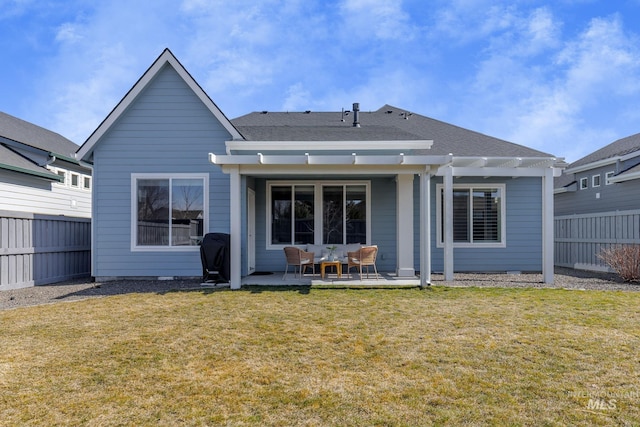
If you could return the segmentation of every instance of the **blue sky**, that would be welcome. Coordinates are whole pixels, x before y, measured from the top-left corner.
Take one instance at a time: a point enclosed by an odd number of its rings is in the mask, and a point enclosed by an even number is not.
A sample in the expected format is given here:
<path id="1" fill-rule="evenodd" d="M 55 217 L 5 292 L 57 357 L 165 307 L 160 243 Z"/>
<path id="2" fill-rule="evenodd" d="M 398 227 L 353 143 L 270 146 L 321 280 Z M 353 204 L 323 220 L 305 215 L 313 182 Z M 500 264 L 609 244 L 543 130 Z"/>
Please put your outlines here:
<path id="1" fill-rule="evenodd" d="M 57 132 L 79 144 L 85 140 L 163 50 L 168 46 L 229 119 L 254 111 L 339 111 L 359 101 L 362 110 L 374 110 L 388 104 L 547 152 L 571 162 L 619 138 L 640 132 L 640 0 L 601 1 L 579 0 L 537 1 L 431 0 L 293 0 L 289 1 L 139 0 L 0 0 L 0 50 L 4 59 L 0 72 L 0 110 Z"/>

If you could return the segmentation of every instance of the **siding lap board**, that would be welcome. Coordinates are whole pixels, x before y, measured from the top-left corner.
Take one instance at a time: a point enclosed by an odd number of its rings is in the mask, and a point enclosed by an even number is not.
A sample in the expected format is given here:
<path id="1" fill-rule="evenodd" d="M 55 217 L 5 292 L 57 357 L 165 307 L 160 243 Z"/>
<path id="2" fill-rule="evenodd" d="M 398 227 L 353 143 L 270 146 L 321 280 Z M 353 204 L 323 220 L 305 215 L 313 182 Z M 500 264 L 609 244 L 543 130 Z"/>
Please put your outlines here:
<path id="1" fill-rule="evenodd" d="M 94 170 L 94 213 L 96 217 L 94 275 L 98 277 L 188 276 L 200 276 L 202 270 L 197 246 L 188 252 L 131 252 L 131 173 L 209 173 L 209 232 L 229 232 L 229 178 L 217 167 L 208 162 L 208 152 L 223 154 L 225 150 L 224 142 L 230 138 L 229 134 L 214 116 L 179 76 L 171 66 L 165 65 L 96 145 L 94 153 L 95 164 L 100 166 Z"/>

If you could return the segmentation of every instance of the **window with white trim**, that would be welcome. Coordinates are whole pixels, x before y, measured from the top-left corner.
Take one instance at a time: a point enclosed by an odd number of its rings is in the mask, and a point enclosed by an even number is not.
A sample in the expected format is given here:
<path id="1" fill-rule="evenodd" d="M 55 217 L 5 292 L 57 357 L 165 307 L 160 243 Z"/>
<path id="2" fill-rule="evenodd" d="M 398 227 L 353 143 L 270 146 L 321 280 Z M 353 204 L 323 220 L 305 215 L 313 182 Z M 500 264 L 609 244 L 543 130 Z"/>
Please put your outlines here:
<path id="1" fill-rule="evenodd" d="M 322 182 L 300 181 L 272 181 L 267 183 L 267 247 L 274 249 L 289 245 L 320 244 L 341 244 L 358 243 L 367 244 L 370 240 L 370 205 L 370 183 L 362 181 L 334 181 Z"/>
<path id="2" fill-rule="evenodd" d="M 82 178 L 83 185 L 82 188 L 86 190 L 90 190 L 91 188 L 91 177 L 89 176 L 83 175 Z"/>
<path id="3" fill-rule="evenodd" d="M 588 178 L 586 177 L 580 179 L 580 189 L 583 190 L 588 188 Z"/>
<path id="4" fill-rule="evenodd" d="M 609 180 L 611 180 L 615 174 L 615 172 L 613 171 L 608 171 L 610 172 L 606 172 L 605 177 L 605 185 L 610 185 L 613 183 Z"/>
<path id="5" fill-rule="evenodd" d="M 60 182 L 61 185 L 66 185 L 66 171 L 59 169 L 55 173 L 63 179 Z"/>
<path id="6" fill-rule="evenodd" d="M 206 220 L 208 216 L 207 189 L 207 175 L 185 174 L 170 175 L 164 174 L 132 174 L 132 248 L 137 250 L 197 247 L 206 231 Z"/>
<path id="7" fill-rule="evenodd" d="M 506 188 L 504 184 L 480 185 L 455 184 L 452 189 L 453 203 L 453 212 L 451 213 L 453 222 L 453 242 L 456 247 L 490 246 L 503 247 L 505 243 L 505 223 L 506 213 L 505 192 Z M 444 186 L 438 183 L 437 188 L 437 202 L 438 246 L 442 246 L 444 242 L 444 232 L 446 216 Z"/>
<path id="8" fill-rule="evenodd" d="M 72 172 L 70 175 L 71 179 L 70 180 L 70 185 L 73 187 L 79 187 L 80 185 L 80 175 Z"/>
<path id="9" fill-rule="evenodd" d="M 593 175 L 592 178 L 592 187 L 600 187 L 600 183 L 601 177 L 598 173 L 598 175 Z"/>

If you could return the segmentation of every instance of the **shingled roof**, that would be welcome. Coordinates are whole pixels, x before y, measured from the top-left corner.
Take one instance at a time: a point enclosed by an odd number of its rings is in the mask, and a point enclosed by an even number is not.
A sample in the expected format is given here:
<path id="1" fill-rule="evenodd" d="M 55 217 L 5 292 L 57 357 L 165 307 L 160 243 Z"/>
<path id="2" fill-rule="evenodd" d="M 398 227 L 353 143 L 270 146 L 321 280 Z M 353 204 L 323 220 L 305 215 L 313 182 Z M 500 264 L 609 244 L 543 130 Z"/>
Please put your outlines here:
<path id="1" fill-rule="evenodd" d="M 627 137 L 619 139 L 592 153 L 570 164 L 567 169 L 570 169 L 586 165 L 603 160 L 626 155 L 635 152 L 640 151 L 640 133 L 638 133 Z"/>
<path id="2" fill-rule="evenodd" d="M 0 168 L 42 177 L 54 180 L 60 180 L 59 176 L 48 170 L 26 154 L 29 150 L 18 150 L 22 148 L 28 148 L 58 157 L 64 160 L 75 163 L 74 154 L 78 147 L 75 143 L 54 132 L 2 112 L 0 112 Z"/>
<path id="3" fill-rule="evenodd" d="M 276 141 L 314 141 L 323 140 L 330 141 L 433 140 L 433 147 L 421 154 L 438 155 L 446 155 L 450 153 L 456 156 L 503 157 L 553 157 L 553 155 L 453 125 L 389 105 L 385 105 L 374 111 L 359 111 L 359 127 L 353 127 L 353 112 L 266 112 L 253 112 L 230 121 L 247 140 Z"/>
<path id="4" fill-rule="evenodd" d="M 78 147 L 75 143 L 57 133 L 20 119 L 0 111 L 0 138 L 4 138 L 57 155 L 60 155 L 72 159 L 74 158 L 74 154 Z"/>

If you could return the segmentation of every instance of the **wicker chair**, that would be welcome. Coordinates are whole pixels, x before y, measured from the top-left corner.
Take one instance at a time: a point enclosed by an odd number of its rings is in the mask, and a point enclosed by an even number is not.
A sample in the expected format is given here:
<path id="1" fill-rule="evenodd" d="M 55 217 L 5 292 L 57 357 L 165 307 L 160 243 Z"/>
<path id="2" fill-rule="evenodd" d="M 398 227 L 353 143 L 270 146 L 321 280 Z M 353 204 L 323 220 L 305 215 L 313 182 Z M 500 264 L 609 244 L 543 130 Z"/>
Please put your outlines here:
<path id="1" fill-rule="evenodd" d="M 285 279 L 290 265 L 294 267 L 294 278 L 296 273 L 296 266 L 301 277 L 303 275 L 307 268 L 311 267 L 312 269 L 313 275 L 315 275 L 314 252 L 307 252 L 303 250 L 296 247 L 285 247 L 284 251 L 286 259 L 286 263 L 285 272 L 282 279 Z"/>
<path id="2" fill-rule="evenodd" d="M 347 273 L 350 274 L 350 269 L 353 267 L 357 267 L 359 270 L 360 277 L 362 280 L 362 266 L 366 267 L 367 272 L 366 277 L 369 278 L 369 267 L 373 266 L 375 273 L 375 277 L 377 281 L 378 277 L 378 274 L 375 262 L 376 262 L 377 253 L 378 249 L 377 246 L 365 246 L 354 252 L 348 252 L 348 257 Z"/>

